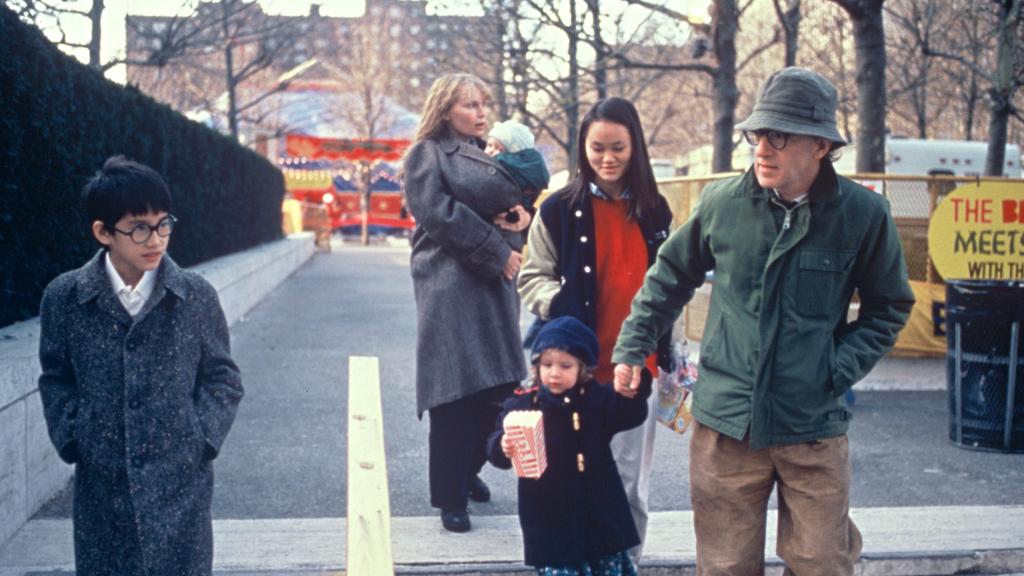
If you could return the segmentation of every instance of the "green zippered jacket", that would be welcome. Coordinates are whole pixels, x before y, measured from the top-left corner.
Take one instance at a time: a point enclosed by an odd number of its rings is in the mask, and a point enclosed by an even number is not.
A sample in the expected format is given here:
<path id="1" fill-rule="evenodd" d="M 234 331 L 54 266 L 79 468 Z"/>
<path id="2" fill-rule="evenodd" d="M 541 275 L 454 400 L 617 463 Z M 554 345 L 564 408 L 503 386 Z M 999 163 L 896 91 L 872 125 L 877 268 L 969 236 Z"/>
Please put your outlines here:
<path id="1" fill-rule="evenodd" d="M 806 198 L 790 209 L 757 184 L 753 171 L 707 186 L 688 221 L 663 244 L 623 326 L 613 356 L 613 362 L 641 366 L 660 335 L 669 330 L 693 290 L 704 282 L 706 271 L 714 270 L 714 285 L 700 354 L 700 376 L 694 390 L 693 415 L 699 422 L 740 441 L 749 432 L 751 449 L 831 437 L 846 433 L 850 416 L 842 396 L 891 348 L 914 303 L 901 243 L 885 198 L 837 174 L 826 159 Z M 860 299 L 857 320 L 847 322 L 847 310 L 855 291 Z"/>

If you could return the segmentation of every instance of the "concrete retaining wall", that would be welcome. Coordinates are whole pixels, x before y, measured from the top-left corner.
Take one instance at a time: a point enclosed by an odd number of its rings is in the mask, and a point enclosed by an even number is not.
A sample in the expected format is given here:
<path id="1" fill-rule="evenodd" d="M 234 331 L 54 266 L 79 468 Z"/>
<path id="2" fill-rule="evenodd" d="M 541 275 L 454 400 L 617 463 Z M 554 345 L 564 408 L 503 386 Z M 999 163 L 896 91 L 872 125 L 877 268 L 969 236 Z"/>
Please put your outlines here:
<path id="1" fill-rule="evenodd" d="M 39 372 L 38 355 L 39 322 L 37 318 L 0 329 L 0 549 L 45 502 L 66 485 L 74 468 L 61 462 L 49 441 L 37 386 Z M 310 258 L 314 251 L 313 234 L 307 232 L 201 264 L 192 268 L 203 275 L 217 288 L 229 325 L 237 321 L 263 297 Z"/>

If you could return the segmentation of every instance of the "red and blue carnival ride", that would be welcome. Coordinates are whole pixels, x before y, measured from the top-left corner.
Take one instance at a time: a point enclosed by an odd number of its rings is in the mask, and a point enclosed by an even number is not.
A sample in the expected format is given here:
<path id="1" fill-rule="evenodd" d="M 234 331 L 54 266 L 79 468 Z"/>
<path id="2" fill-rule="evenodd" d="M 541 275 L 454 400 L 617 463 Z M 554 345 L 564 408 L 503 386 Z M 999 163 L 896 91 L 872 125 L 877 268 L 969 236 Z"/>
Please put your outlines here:
<path id="1" fill-rule="evenodd" d="M 415 227 L 415 222 L 405 209 L 398 170 L 392 162 L 398 162 L 409 144 L 409 140 L 368 140 L 332 139 L 301 135 L 286 135 L 286 155 L 280 161 L 285 166 L 287 188 L 291 197 L 305 203 L 323 204 L 327 209 L 331 229 L 351 233 L 360 229 L 363 219 L 359 192 L 354 182 L 361 165 L 370 169 L 370 188 L 367 221 L 369 233 L 405 233 Z"/>

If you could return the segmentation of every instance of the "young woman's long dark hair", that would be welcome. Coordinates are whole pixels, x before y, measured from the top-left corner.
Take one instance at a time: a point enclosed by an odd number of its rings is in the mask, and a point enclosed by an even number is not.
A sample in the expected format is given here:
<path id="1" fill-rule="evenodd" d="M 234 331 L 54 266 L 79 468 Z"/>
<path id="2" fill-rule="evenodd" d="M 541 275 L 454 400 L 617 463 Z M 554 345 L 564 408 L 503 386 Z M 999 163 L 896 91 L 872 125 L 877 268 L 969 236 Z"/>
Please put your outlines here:
<path id="1" fill-rule="evenodd" d="M 631 155 L 627 169 L 624 175 L 625 185 L 629 190 L 628 213 L 630 218 L 637 219 L 657 208 L 659 201 L 657 188 L 638 112 L 630 101 L 617 97 L 610 97 L 598 101 L 586 114 L 581 122 L 577 146 L 577 167 L 575 176 L 562 193 L 567 195 L 574 206 L 579 205 L 590 192 L 589 184 L 596 181 L 596 175 L 587 158 L 586 151 L 586 139 L 590 126 L 596 121 L 605 121 L 623 125 L 628 131 L 631 138 Z"/>

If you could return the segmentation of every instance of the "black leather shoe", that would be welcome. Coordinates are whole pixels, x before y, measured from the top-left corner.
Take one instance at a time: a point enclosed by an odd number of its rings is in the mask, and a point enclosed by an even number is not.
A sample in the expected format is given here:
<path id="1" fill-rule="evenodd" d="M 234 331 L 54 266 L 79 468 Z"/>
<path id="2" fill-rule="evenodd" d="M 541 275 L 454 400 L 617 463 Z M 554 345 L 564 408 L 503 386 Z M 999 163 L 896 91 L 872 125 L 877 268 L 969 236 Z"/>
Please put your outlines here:
<path id="1" fill-rule="evenodd" d="M 459 510 L 443 510 L 441 513 L 441 519 L 444 528 L 449 531 L 459 533 L 464 533 L 470 531 L 471 525 L 468 513 L 464 508 Z"/>
<path id="2" fill-rule="evenodd" d="M 490 502 L 491 494 L 489 488 L 479 476 L 475 475 L 468 481 L 467 492 L 469 499 L 470 499 L 476 502 Z"/>

